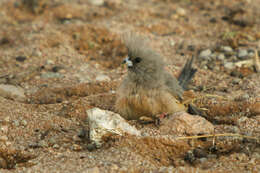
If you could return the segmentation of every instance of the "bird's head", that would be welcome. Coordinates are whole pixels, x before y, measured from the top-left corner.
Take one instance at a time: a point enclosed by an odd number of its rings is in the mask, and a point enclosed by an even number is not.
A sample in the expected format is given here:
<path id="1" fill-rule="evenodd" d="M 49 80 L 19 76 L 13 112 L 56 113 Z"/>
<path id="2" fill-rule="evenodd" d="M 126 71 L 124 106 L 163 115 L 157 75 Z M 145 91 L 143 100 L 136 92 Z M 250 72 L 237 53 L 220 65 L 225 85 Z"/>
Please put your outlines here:
<path id="1" fill-rule="evenodd" d="M 132 34 L 128 34 L 124 39 L 124 41 L 128 50 L 128 56 L 124 59 L 123 63 L 127 65 L 129 73 L 141 74 L 150 75 L 149 73 L 157 73 L 157 72 L 162 70 L 164 65 L 162 57 L 157 53 L 151 49 L 144 39 L 140 36 L 138 37 Z"/>

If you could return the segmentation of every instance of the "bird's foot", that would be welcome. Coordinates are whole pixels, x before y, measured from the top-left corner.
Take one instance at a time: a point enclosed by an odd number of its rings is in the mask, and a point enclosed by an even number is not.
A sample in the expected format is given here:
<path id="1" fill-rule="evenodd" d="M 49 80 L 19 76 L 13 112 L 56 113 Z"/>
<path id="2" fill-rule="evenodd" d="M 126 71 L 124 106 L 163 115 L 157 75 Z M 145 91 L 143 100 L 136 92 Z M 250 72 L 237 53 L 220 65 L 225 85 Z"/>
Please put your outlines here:
<path id="1" fill-rule="evenodd" d="M 139 122 L 143 124 L 147 124 L 154 123 L 155 122 L 154 118 L 145 116 L 141 116 L 139 119 Z"/>

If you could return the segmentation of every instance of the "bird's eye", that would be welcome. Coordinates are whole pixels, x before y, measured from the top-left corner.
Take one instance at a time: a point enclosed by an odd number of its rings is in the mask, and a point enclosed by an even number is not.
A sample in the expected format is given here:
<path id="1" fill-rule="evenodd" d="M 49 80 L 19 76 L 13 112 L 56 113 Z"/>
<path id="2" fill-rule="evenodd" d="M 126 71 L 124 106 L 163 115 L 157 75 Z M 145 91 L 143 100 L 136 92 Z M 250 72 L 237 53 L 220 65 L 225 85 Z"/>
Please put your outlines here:
<path id="1" fill-rule="evenodd" d="M 142 59 L 140 57 L 136 57 L 134 60 L 135 63 L 137 63 L 141 62 Z"/>

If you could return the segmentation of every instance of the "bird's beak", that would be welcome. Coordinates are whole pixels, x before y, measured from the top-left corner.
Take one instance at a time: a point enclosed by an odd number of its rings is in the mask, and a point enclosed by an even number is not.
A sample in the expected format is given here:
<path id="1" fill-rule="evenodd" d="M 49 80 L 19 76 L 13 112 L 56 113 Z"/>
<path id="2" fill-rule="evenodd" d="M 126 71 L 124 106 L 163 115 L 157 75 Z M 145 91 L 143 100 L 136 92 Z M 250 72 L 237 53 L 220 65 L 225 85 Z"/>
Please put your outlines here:
<path id="1" fill-rule="evenodd" d="M 123 64 L 127 64 L 128 67 L 132 67 L 133 65 L 133 63 L 128 56 L 123 60 Z"/>

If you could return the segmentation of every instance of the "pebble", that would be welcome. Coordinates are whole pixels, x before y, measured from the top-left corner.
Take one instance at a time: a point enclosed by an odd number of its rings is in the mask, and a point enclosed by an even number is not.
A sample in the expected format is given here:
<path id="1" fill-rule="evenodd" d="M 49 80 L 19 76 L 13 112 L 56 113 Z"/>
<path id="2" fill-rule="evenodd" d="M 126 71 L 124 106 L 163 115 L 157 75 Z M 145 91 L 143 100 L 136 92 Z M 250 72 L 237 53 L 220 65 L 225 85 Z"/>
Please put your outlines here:
<path id="1" fill-rule="evenodd" d="M 236 78 L 232 80 L 232 83 L 235 84 L 239 84 L 241 80 L 238 78 Z"/>
<path id="2" fill-rule="evenodd" d="M 0 84 L 0 96 L 7 98 L 11 98 L 15 100 L 22 101 L 24 101 L 26 99 L 23 88 L 12 85 L 4 84 Z"/>
<path id="3" fill-rule="evenodd" d="M 187 49 L 190 51 L 194 51 L 195 50 L 195 46 L 191 45 L 188 45 Z"/>
<path id="4" fill-rule="evenodd" d="M 42 140 L 40 141 L 39 142 L 39 146 L 42 147 L 48 147 L 48 145 L 46 141 Z"/>
<path id="5" fill-rule="evenodd" d="M 20 124 L 18 120 L 14 120 L 13 122 L 16 127 L 18 127 Z"/>
<path id="6" fill-rule="evenodd" d="M 216 23 L 217 22 L 216 18 L 212 18 L 208 21 L 210 21 L 210 23 Z"/>
<path id="7" fill-rule="evenodd" d="M 100 173 L 99 168 L 97 167 L 92 167 L 94 168 L 89 168 L 83 171 L 85 172 L 82 173 Z"/>
<path id="8" fill-rule="evenodd" d="M 170 43 L 171 46 L 173 46 L 177 43 L 173 40 L 171 40 Z"/>
<path id="9" fill-rule="evenodd" d="M 212 159 L 216 159 L 217 157 L 217 155 L 215 154 L 211 154 L 207 155 L 207 158 Z"/>
<path id="10" fill-rule="evenodd" d="M 255 56 L 255 53 L 253 52 L 249 52 L 248 55 L 249 58 L 251 58 Z"/>
<path id="11" fill-rule="evenodd" d="M 82 139 L 86 138 L 87 134 L 87 130 L 83 129 L 80 129 L 80 130 L 77 135 L 78 137 Z"/>
<path id="12" fill-rule="evenodd" d="M 227 69 L 233 69 L 234 67 L 234 63 L 232 62 L 226 62 L 225 64 L 224 62 L 224 67 Z"/>
<path id="13" fill-rule="evenodd" d="M 8 137 L 4 135 L 5 136 L 0 136 L 0 141 L 7 141 L 8 139 Z"/>
<path id="14" fill-rule="evenodd" d="M 89 3 L 93 5 L 100 6 L 102 6 L 104 4 L 104 0 L 89 0 Z"/>
<path id="15" fill-rule="evenodd" d="M 186 14 L 186 10 L 182 8 L 178 8 L 177 7 L 176 12 L 179 16 L 185 16 Z"/>
<path id="16" fill-rule="evenodd" d="M 81 151 L 82 149 L 82 147 L 81 146 L 77 144 L 73 144 L 71 148 L 73 151 Z"/>
<path id="17" fill-rule="evenodd" d="M 248 53 L 246 49 L 240 49 L 239 48 L 237 57 L 242 60 L 248 56 Z"/>
<path id="18" fill-rule="evenodd" d="M 106 75 L 101 74 L 96 77 L 96 81 L 102 82 L 103 81 L 110 81 L 110 77 Z"/>
<path id="19" fill-rule="evenodd" d="M 201 51 L 199 55 L 199 58 L 204 59 L 209 59 L 211 54 L 212 53 L 210 49 L 206 49 L 206 50 Z"/>
<path id="20" fill-rule="evenodd" d="M 45 72 L 47 73 L 43 73 L 41 76 L 41 77 L 46 79 L 49 78 L 61 78 L 64 76 L 59 73 L 51 72 Z"/>
<path id="21" fill-rule="evenodd" d="M 62 69 L 62 67 L 60 66 L 55 66 L 51 69 L 53 73 L 54 71 L 56 73 Z"/>
<path id="22" fill-rule="evenodd" d="M 71 138 L 73 138 L 73 141 L 78 142 L 82 141 L 81 140 L 81 138 L 77 135 L 75 135 Z"/>
<path id="23" fill-rule="evenodd" d="M 223 52 L 228 53 L 233 52 L 233 49 L 231 47 L 227 46 L 223 46 L 221 49 Z"/>
<path id="24" fill-rule="evenodd" d="M 55 144 L 54 143 L 53 148 L 58 149 L 61 147 L 57 144 Z"/>
<path id="25" fill-rule="evenodd" d="M 87 150 L 90 151 L 92 151 L 96 149 L 96 145 L 93 143 L 89 143 L 87 146 Z"/>
<path id="26" fill-rule="evenodd" d="M 10 117 L 8 116 L 4 118 L 4 121 L 9 122 L 10 122 Z"/>
<path id="27" fill-rule="evenodd" d="M 8 126 L 6 125 L 2 125 L 4 126 L 1 126 L 0 130 L 5 133 L 8 133 Z"/>
<path id="28" fill-rule="evenodd" d="M 56 141 L 55 137 L 53 137 L 49 139 L 49 143 L 52 145 L 56 144 L 57 140 Z"/>
<path id="29" fill-rule="evenodd" d="M 210 55 L 211 59 L 216 59 L 217 56 L 216 53 L 213 53 Z"/>
<path id="30" fill-rule="evenodd" d="M 42 56 L 42 52 L 38 50 L 34 50 L 32 53 L 32 56 L 41 57 Z"/>
<path id="31" fill-rule="evenodd" d="M 217 56 L 217 60 L 224 61 L 225 57 L 226 56 L 222 53 L 221 53 Z"/>
<path id="32" fill-rule="evenodd" d="M 250 98 L 249 94 L 246 93 L 241 96 L 242 100 L 248 100 Z"/>
<path id="33" fill-rule="evenodd" d="M 47 60 L 46 63 L 48 65 L 54 65 L 55 64 L 53 60 Z"/>
<path id="34" fill-rule="evenodd" d="M 16 59 L 16 61 L 23 62 L 27 59 L 25 56 L 18 56 L 14 59 Z"/>
<path id="35" fill-rule="evenodd" d="M 21 123 L 23 126 L 27 126 L 27 124 L 28 124 L 26 120 L 22 120 Z"/>
<path id="36" fill-rule="evenodd" d="M 207 161 L 207 158 L 204 157 L 199 159 L 200 163 L 203 163 Z"/>

